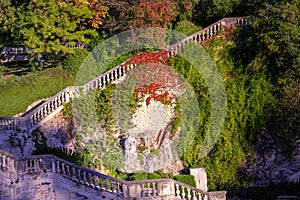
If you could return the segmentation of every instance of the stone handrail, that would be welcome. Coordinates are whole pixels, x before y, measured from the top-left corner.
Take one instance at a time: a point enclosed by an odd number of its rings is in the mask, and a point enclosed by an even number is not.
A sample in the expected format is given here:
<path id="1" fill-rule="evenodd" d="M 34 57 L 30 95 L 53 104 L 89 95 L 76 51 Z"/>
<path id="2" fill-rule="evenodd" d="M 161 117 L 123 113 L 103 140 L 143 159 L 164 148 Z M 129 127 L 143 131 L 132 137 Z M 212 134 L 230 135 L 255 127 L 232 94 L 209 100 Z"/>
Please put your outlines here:
<path id="1" fill-rule="evenodd" d="M 0 60 L 2 63 L 11 62 L 23 61 L 28 60 L 34 57 L 34 54 L 27 53 L 32 49 L 27 47 L 19 46 L 0 46 L 0 55 L 4 55 L 3 56 Z M 80 42 L 78 42 L 73 45 L 71 45 L 67 44 L 67 46 L 72 48 L 75 49 L 82 49 L 84 48 L 84 44 Z"/>
<path id="2" fill-rule="evenodd" d="M 34 109 L 24 114 L 23 117 L 0 117 L 0 130 L 9 130 L 24 129 L 30 132 L 37 128 L 40 124 L 54 115 L 58 110 L 62 108 L 63 104 L 69 102 L 72 97 L 78 86 L 74 86 L 72 87 L 68 87 L 49 99 L 45 102 Z M 175 55 L 183 50 L 183 45 L 189 42 L 201 42 L 211 38 L 217 35 L 220 30 L 224 27 L 230 28 L 234 28 L 240 26 L 244 26 L 249 24 L 249 17 L 233 17 L 231 18 L 224 18 L 199 31 L 184 39 L 176 43 L 164 50 L 168 52 L 169 57 Z M 125 63 L 130 60 L 130 59 L 95 78 L 80 87 L 88 91 L 97 88 L 103 88 L 109 83 L 118 79 L 126 75 L 135 65 L 131 64 L 129 66 L 125 66 Z"/>
<path id="3" fill-rule="evenodd" d="M 209 193 L 188 185 L 169 178 L 165 179 L 158 179 L 134 181 L 126 181 L 111 177 L 91 170 L 80 166 L 57 157 L 53 155 L 39 155 L 27 157 L 17 157 L 0 149 L 0 170 L 4 171 L 8 171 L 16 176 L 33 175 L 45 173 L 54 173 L 75 183 L 99 190 L 108 192 L 116 197 L 121 197 L 125 199 L 130 199 L 134 198 L 138 199 L 149 198 L 161 198 L 169 196 L 178 199 L 209 200 Z"/>

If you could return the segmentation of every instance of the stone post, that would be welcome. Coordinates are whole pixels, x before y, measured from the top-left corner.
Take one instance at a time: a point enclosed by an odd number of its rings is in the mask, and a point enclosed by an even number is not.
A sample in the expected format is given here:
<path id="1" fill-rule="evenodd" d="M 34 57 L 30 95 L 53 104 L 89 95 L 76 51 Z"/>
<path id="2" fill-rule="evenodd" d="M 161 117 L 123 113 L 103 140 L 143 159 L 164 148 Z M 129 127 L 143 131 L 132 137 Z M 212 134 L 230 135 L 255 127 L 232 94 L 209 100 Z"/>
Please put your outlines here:
<path id="1" fill-rule="evenodd" d="M 214 192 L 209 192 L 210 199 L 213 200 L 226 200 L 226 193 L 228 192 L 224 191 L 212 191 Z"/>
<path id="2" fill-rule="evenodd" d="M 207 185 L 207 174 L 205 170 L 205 168 L 191 168 L 190 170 L 190 174 L 194 176 L 196 184 L 196 188 L 200 189 L 205 192 L 209 191 L 208 190 Z"/>

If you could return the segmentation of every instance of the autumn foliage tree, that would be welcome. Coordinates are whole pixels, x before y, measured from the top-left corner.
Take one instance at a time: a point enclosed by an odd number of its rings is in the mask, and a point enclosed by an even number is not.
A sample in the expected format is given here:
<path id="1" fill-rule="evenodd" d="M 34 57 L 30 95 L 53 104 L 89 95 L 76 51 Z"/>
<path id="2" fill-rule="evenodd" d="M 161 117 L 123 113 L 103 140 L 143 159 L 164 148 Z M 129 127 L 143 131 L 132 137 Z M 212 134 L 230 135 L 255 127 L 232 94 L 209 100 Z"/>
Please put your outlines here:
<path id="1" fill-rule="evenodd" d="M 168 24 L 174 20 L 177 15 L 176 10 L 176 2 L 172 0 L 166 0 L 162 1 L 156 0 L 152 0 L 148 1 L 140 1 L 134 12 L 135 19 L 134 23 L 134 27 L 147 27 L 149 26 L 154 27 L 158 27 L 167 28 Z"/>
<path id="2" fill-rule="evenodd" d="M 91 17 L 87 18 L 81 22 L 81 26 L 89 25 L 93 27 L 92 28 L 96 29 L 100 28 L 98 27 L 103 24 L 103 20 L 108 16 L 108 7 L 103 5 L 99 0 L 56 0 L 57 5 L 61 8 L 63 8 L 67 5 L 73 5 L 74 7 L 83 11 L 84 10 L 89 10 L 93 13 Z M 74 18 L 77 16 L 73 16 L 71 20 L 75 20 L 78 21 L 78 18 Z M 74 15 L 82 13 L 83 12 L 78 12 L 76 13 L 71 13 Z"/>

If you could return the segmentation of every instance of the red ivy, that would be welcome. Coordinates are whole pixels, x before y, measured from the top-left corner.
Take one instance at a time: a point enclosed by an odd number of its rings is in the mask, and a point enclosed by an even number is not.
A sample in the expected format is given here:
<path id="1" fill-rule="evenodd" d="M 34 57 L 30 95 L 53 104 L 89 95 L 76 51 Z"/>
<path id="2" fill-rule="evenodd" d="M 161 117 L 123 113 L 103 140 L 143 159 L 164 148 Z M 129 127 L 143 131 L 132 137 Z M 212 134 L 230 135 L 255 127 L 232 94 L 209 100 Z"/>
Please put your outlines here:
<path id="1" fill-rule="evenodd" d="M 126 61 L 124 65 L 127 66 L 131 64 L 141 64 L 158 63 L 167 64 L 169 61 L 168 52 L 166 51 L 162 51 L 160 52 L 144 52 L 133 56 L 132 58 L 127 61 Z"/>
<path id="2" fill-rule="evenodd" d="M 150 83 L 137 88 L 136 89 L 134 93 L 134 97 L 138 99 L 139 98 L 144 98 L 147 94 L 148 96 L 146 99 L 146 105 L 148 106 L 150 103 L 151 99 L 158 101 L 165 105 L 169 105 L 172 104 L 173 100 L 175 100 L 176 96 L 174 95 L 169 94 L 169 92 L 164 90 L 166 89 L 159 84 L 155 83 Z"/>

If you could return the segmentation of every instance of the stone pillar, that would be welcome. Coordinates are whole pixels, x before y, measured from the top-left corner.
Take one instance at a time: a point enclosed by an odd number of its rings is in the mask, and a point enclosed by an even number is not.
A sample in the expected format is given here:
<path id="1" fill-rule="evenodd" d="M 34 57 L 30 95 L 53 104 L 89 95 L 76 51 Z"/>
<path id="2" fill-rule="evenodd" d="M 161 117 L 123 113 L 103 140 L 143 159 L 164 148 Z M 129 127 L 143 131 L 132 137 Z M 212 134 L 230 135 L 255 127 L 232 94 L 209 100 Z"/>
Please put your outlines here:
<path id="1" fill-rule="evenodd" d="M 213 200 L 226 200 L 226 193 L 228 192 L 224 191 L 216 191 L 212 192 L 209 192 L 210 199 Z"/>
<path id="2" fill-rule="evenodd" d="M 194 176 L 196 184 L 196 188 L 200 189 L 205 192 L 209 191 L 208 190 L 207 185 L 207 175 L 205 169 L 206 168 L 191 168 L 190 170 L 190 174 Z"/>

